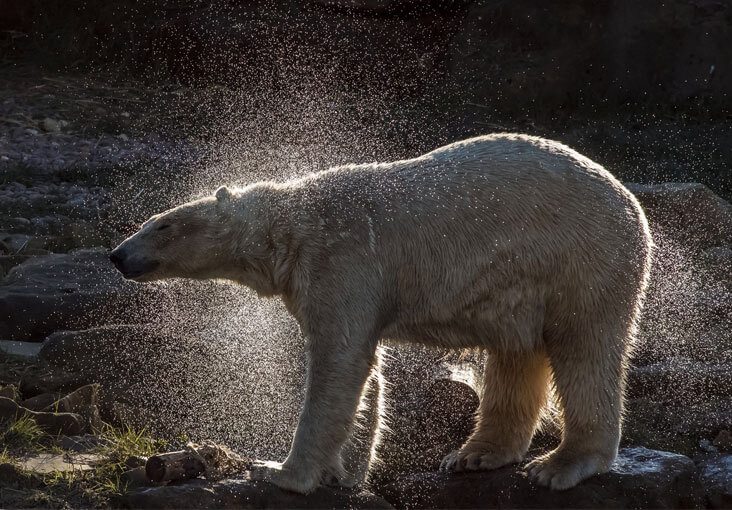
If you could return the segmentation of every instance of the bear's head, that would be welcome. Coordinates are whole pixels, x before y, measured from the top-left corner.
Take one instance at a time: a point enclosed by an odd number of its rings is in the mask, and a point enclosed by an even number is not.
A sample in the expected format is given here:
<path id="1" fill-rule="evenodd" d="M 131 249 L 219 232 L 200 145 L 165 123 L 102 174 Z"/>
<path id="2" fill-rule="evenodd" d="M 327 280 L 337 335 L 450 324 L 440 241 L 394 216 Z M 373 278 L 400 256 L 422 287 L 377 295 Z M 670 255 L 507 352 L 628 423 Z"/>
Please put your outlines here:
<path id="1" fill-rule="evenodd" d="M 258 268 L 268 257 L 267 231 L 256 211 L 252 211 L 252 198 L 245 193 L 235 193 L 226 187 L 220 187 L 215 195 L 184 204 L 152 217 L 144 223 L 139 231 L 125 240 L 110 253 L 110 259 L 126 279 L 142 282 L 146 282 L 176 277 L 201 279 L 216 278 L 227 278 L 256 287 L 263 284 L 256 280 L 266 277 L 251 269 Z"/>

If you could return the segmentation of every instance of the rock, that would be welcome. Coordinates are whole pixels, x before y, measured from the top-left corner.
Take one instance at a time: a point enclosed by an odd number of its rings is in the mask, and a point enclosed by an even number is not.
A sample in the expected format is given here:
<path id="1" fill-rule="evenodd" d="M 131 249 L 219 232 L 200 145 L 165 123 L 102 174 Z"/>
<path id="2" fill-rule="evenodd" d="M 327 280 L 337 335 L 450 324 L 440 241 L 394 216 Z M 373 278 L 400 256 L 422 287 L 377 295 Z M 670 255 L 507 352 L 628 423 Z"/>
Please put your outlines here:
<path id="1" fill-rule="evenodd" d="M 729 270 L 732 265 L 732 245 L 725 246 L 716 246 L 705 250 L 702 259 L 710 273 L 711 277 L 729 286 L 732 286 L 732 271 Z"/>
<path id="2" fill-rule="evenodd" d="M 62 367 L 67 370 L 82 372 L 93 377 L 97 377 L 133 362 L 139 361 L 137 353 L 144 352 L 146 346 L 164 347 L 171 339 L 166 337 L 157 327 L 146 325 L 110 325 L 76 331 L 62 331 L 51 334 L 44 341 L 39 353 L 40 359 L 54 366 Z"/>
<path id="3" fill-rule="evenodd" d="M 103 407 L 102 411 L 106 419 L 115 423 L 127 425 L 137 429 L 141 429 L 146 428 L 147 424 L 155 422 L 158 417 L 154 411 L 138 405 L 115 401 L 112 397 L 107 407 Z"/>
<path id="4" fill-rule="evenodd" d="M 435 354 L 416 349 L 407 349 L 393 353 L 384 370 L 387 384 L 391 391 L 387 393 L 387 428 L 382 434 L 382 440 L 377 449 L 378 462 L 373 467 L 369 475 L 369 482 L 379 485 L 403 474 L 435 470 L 444 456 L 461 445 L 472 431 L 475 421 L 475 412 L 480 402 L 475 388 L 480 378 L 476 372 L 475 365 L 467 362 L 462 364 L 448 363 L 435 358 Z"/>
<path id="5" fill-rule="evenodd" d="M 675 508 L 698 507 L 701 499 L 701 490 L 695 479 L 694 461 L 682 455 L 635 447 L 621 449 L 619 456 L 609 473 L 589 478 L 574 488 L 564 491 L 552 491 L 534 484 L 520 468 L 509 466 L 494 471 L 466 473 L 426 473 L 404 476 L 381 488 L 378 493 L 397 508 Z"/>
<path id="6" fill-rule="evenodd" d="M 25 471 L 20 467 L 10 463 L 2 463 L 0 466 L 0 488 L 5 488 L 10 487 L 16 489 L 28 489 L 37 488 L 42 485 L 42 481 L 31 473 Z M 3 500 L 4 504 L 7 501 Z"/>
<path id="7" fill-rule="evenodd" d="M 57 133 L 61 131 L 61 125 L 59 121 L 50 118 L 46 118 L 42 121 L 41 125 L 44 131 L 52 133 Z"/>
<path id="8" fill-rule="evenodd" d="M 700 441 L 714 438 L 722 430 L 726 430 L 732 427 L 732 397 L 726 396 L 704 397 L 688 400 L 679 400 L 672 397 L 659 398 L 658 396 L 627 399 L 623 430 L 623 444 L 636 444 L 640 443 L 653 448 L 679 451 L 690 455 L 698 451 Z"/>
<path id="9" fill-rule="evenodd" d="M 732 433 L 728 430 L 721 430 L 717 435 L 713 441 L 712 444 L 717 447 L 723 451 L 732 451 Z"/>
<path id="10" fill-rule="evenodd" d="M 4 351 L 5 353 L 17 356 L 32 357 L 36 356 L 40 350 L 41 345 L 37 343 L 18 341 L 12 341 L 2 340 L 0 343 L 0 350 Z"/>
<path id="11" fill-rule="evenodd" d="M 52 434 L 59 433 L 67 435 L 76 435 L 82 433 L 86 427 L 86 420 L 80 415 L 73 413 L 61 413 L 37 412 L 21 407 L 14 401 L 8 398 L 0 397 L 0 421 L 5 420 L 13 420 L 22 415 L 27 415 L 34 419 L 37 424 Z"/>
<path id="12" fill-rule="evenodd" d="M 65 396 L 57 393 L 43 393 L 21 402 L 21 406 L 34 411 L 40 411 L 48 413 L 72 413 L 82 416 L 86 423 L 85 430 L 95 431 L 100 429 L 102 424 L 98 409 L 99 399 L 99 384 L 89 384 L 77 389 Z"/>
<path id="13" fill-rule="evenodd" d="M 88 435 L 74 436 L 66 436 L 61 439 L 59 445 L 62 449 L 80 453 L 89 453 L 89 452 L 103 447 L 109 445 L 109 441 L 97 435 L 87 434 Z"/>
<path id="14" fill-rule="evenodd" d="M 58 393 L 42 393 L 40 394 L 20 402 L 21 406 L 34 411 L 41 411 L 51 405 L 59 399 L 62 395 Z"/>
<path id="15" fill-rule="evenodd" d="M 712 445 L 712 442 L 706 439 L 702 439 L 704 440 L 699 441 L 699 447 L 703 452 L 712 453 L 718 453 L 718 450 L 716 446 Z"/>
<path id="16" fill-rule="evenodd" d="M 51 404 L 44 410 L 50 412 L 73 412 L 80 413 L 91 406 L 96 406 L 98 403 L 99 384 L 88 384 L 72 392 L 55 402 Z"/>
<path id="17" fill-rule="evenodd" d="M 0 253 L 7 257 L 14 256 L 17 261 L 19 256 L 30 256 L 47 255 L 53 249 L 59 246 L 58 237 L 50 235 L 29 235 L 16 233 L 12 234 L 0 234 Z"/>
<path id="18" fill-rule="evenodd" d="M 30 398 L 44 394 L 52 393 L 57 395 L 56 399 L 71 391 L 78 387 L 91 383 L 90 379 L 87 375 L 76 372 L 68 372 L 58 369 L 39 377 L 26 377 L 20 380 L 20 385 L 22 394 Z"/>
<path id="19" fill-rule="evenodd" d="M 367 492 L 357 492 L 346 489 L 323 487 L 306 496 L 283 490 L 265 482 L 242 479 L 228 479 L 215 482 L 198 479 L 179 484 L 132 490 L 120 498 L 123 505 L 130 508 L 176 509 L 181 508 L 213 509 L 222 508 L 252 509 L 259 508 L 299 508 L 303 509 L 330 508 L 348 508 L 357 509 L 362 508 L 385 509 L 394 508 L 383 499 Z"/>
<path id="20" fill-rule="evenodd" d="M 105 250 L 79 250 L 66 254 L 56 254 L 31 259 L 13 268 L 0 285 L 0 337 L 16 340 L 41 340 L 54 331 L 65 329 L 78 329 L 132 319 L 128 313 L 136 298 L 141 296 L 146 291 L 141 287 L 124 281 L 109 261 Z"/>
<path id="21" fill-rule="evenodd" d="M 32 256 L 23 254 L 24 255 L 0 255 L 0 283 L 5 275 L 14 267 L 30 259 Z"/>
<path id="22" fill-rule="evenodd" d="M 94 328 L 86 330 L 58 332 L 51 335 L 45 340 L 39 354 L 39 359 L 54 367 L 60 367 L 77 375 L 77 379 L 101 383 L 99 399 L 99 410 L 104 420 L 141 428 L 149 427 L 158 414 L 157 410 L 141 404 L 139 391 L 128 389 L 131 384 L 142 385 L 153 391 L 158 384 L 157 378 L 167 378 L 165 370 L 172 368 L 160 365 L 160 352 L 169 353 L 180 339 L 169 335 L 157 325 L 115 325 Z"/>
<path id="23" fill-rule="evenodd" d="M 634 194 L 641 204 L 650 222 L 656 243 L 661 244 L 665 238 L 689 247 L 703 250 L 708 248 L 732 243 L 732 206 L 701 183 L 668 183 L 653 185 L 626 183 L 626 187 Z"/>
<path id="24" fill-rule="evenodd" d="M 105 457 L 99 455 L 89 454 L 63 454 L 41 453 L 28 456 L 20 461 L 20 467 L 27 471 L 40 474 L 51 473 L 57 471 L 88 471 L 94 469 L 94 467 L 106 461 Z"/>
<path id="25" fill-rule="evenodd" d="M 128 490 L 133 488 L 150 486 L 152 483 L 148 478 L 146 474 L 145 468 L 141 466 L 123 472 L 120 476 L 121 481 L 126 484 Z"/>
<path id="26" fill-rule="evenodd" d="M 732 508 L 732 455 L 715 454 L 706 456 L 697 464 L 700 482 L 703 488 L 705 496 L 707 508 Z"/>
<path id="27" fill-rule="evenodd" d="M 20 393 L 16 385 L 8 385 L 0 388 L 0 397 L 8 398 L 14 401 L 18 401 L 20 397 Z"/>
<path id="28" fill-rule="evenodd" d="M 67 413 L 75 413 L 81 415 L 86 421 L 86 429 L 92 431 L 96 431 L 101 429 L 102 423 L 99 413 L 98 407 L 99 399 L 99 384 L 89 384 L 78 389 L 46 407 L 43 411 L 56 413 L 60 412 Z"/>
<path id="29" fill-rule="evenodd" d="M 728 396 L 732 387 L 732 367 L 728 364 L 713 364 L 682 358 L 670 360 L 632 369 L 629 373 L 627 394 L 629 398 L 661 394 L 680 402 L 686 402 L 698 398 L 702 394 L 704 399 L 708 399 L 712 396 Z"/>

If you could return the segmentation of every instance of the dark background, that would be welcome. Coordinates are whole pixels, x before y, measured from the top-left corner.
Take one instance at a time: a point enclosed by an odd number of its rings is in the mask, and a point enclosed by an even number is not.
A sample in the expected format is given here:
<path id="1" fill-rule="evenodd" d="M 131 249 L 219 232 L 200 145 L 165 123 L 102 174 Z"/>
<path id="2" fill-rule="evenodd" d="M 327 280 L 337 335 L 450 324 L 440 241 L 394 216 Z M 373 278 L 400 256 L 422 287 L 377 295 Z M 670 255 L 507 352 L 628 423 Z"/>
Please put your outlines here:
<path id="1" fill-rule="evenodd" d="M 160 1 L 1 0 L 0 5 L 0 70 L 7 78 L 21 72 L 58 73 L 137 83 L 160 91 L 169 86 L 202 91 L 218 85 L 247 97 L 235 115 L 259 110 L 259 103 L 289 103 L 294 110 L 310 108 L 314 97 L 326 97 L 350 109 L 348 126 L 338 122 L 322 127 L 322 137 L 333 136 L 328 131 L 349 131 L 355 139 L 379 138 L 379 146 L 359 141 L 364 150 L 347 153 L 354 159 L 382 159 L 415 155 L 449 141 L 491 131 L 514 130 L 560 139 L 602 163 L 624 180 L 645 182 L 699 181 L 729 199 L 732 150 L 730 95 L 732 88 L 732 3 L 712 0 L 637 1 L 529 0 L 503 1 L 428 0 Z M 208 96 L 205 108 L 174 107 L 182 117 L 166 130 L 184 136 L 206 124 L 201 113 L 222 117 L 226 105 Z M 153 120 L 163 100 L 144 100 Z"/>

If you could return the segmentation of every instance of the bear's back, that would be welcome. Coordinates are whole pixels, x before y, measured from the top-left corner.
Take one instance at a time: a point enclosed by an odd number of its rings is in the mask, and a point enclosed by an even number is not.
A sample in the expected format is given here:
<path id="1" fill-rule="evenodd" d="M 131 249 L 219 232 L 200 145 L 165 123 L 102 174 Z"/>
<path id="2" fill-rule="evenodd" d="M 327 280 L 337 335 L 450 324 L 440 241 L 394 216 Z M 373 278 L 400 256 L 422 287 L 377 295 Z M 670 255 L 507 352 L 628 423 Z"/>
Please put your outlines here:
<path id="1" fill-rule="evenodd" d="M 360 222 L 360 212 L 367 213 L 373 220 L 409 222 L 411 218 L 426 223 L 447 209 L 470 214 L 479 213 L 482 221 L 490 222 L 492 217 L 500 215 L 503 224 L 510 220 L 521 222 L 534 219 L 540 212 L 555 219 L 558 227 L 562 219 L 575 222 L 602 214 L 606 222 L 625 222 L 631 216 L 640 224 L 643 214 L 635 198 L 603 167 L 559 142 L 518 134 L 497 134 L 478 137 L 453 143 L 416 158 L 391 162 L 341 166 L 297 180 L 296 193 L 306 197 L 307 204 L 325 215 L 350 216 Z"/>
<path id="2" fill-rule="evenodd" d="M 519 315 L 502 308 L 521 306 L 531 310 L 543 307 L 545 296 L 568 293 L 579 296 L 586 289 L 620 279 L 635 280 L 646 265 L 650 239 L 642 211 L 630 193 L 601 166 L 560 143 L 523 135 L 489 135 L 451 144 L 414 159 L 391 162 L 339 167 L 292 182 L 289 188 L 318 228 L 317 280 L 332 294 L 347 280 L 355 289 L 378 288 L 380 297 L 398 305 L 395 336 L 405 335 L 406 322 L 454 323 L 478 316 L 486 329 L 482 334 L 502 337 L 501 327 L 516 332 L 516 326 L 495 325 L 496 317 Z M 452 346 L 468 346 L 472 340 L 468 337 L 451 341 Z M 526 316 L 526 327 L 540 327 Z M 608 286 L 622 287 L 619 281 Z M 528 332 L 521 337 L 536 337 Z"/>

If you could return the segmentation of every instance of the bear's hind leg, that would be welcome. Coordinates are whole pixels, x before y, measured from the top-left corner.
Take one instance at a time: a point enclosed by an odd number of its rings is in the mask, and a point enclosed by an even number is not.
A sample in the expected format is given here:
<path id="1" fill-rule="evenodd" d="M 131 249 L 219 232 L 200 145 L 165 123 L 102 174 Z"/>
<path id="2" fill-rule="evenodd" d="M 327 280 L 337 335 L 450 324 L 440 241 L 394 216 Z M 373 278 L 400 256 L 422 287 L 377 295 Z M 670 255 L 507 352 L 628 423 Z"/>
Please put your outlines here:
<path id="1" fill-rule="evenodd" d="M 476 427 L 467 442 L 458 450 L 448 454 L 442 462 L 440 469 L 446 471 L 489 470 L 520 461 L 524 458 L 539 420 L 542 409 L 546 403 L 550 372 L 548 360 L 543 352 L 520 354 L 507 354 L 503 353 L 491 354 L 486 362 L 483 394 L 479 408 Z"/>
<path id="2" fill-rule="evenodd" d="M 626 337 L 630 334 L 617 327 L 607 328 L 597 324 L 589 325 L 585 338 L 556 338 L 553 343 L 550 338 L 546 344 L 563 412 L 564 427 L 562 441 L 557 449 L 530 462 L 527 466 L 530 475 L 540 484 L 556 490 L 570 489 L 586 478 L 608 471 L 616 456 L 619 444 L 624 380 L 624 370 L 626 351 Z"/>

